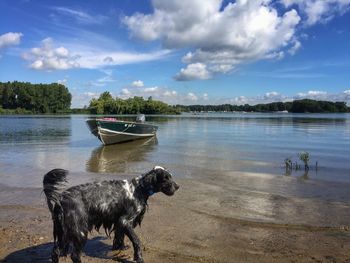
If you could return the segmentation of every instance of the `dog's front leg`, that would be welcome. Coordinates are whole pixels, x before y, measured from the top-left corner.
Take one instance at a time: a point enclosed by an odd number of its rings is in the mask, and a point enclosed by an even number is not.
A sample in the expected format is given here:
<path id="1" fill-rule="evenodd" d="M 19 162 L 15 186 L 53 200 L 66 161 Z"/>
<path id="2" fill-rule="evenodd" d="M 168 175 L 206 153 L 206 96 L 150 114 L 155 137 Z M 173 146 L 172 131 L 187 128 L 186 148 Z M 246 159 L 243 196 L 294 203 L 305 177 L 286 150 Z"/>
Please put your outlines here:
<path id="1" fill-rule="evenodd" d="M 134 260 L 138 263 L 144 263 L 144 261 L 142 257 L 141 247 L 141 243 L 139 239 L 134 231 L 132 226 L 129 224 L 127 224 L 124 228 L 125 233 L 133 244 L 134 252 Z"/>

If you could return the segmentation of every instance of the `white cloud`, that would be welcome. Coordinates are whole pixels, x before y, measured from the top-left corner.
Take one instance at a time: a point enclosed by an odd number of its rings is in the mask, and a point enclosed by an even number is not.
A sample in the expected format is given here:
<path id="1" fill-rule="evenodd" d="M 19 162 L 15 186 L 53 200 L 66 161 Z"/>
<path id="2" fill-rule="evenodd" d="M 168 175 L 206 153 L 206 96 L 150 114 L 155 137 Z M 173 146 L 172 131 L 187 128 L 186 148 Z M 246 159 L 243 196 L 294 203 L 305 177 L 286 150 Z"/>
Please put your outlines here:
<path id="1" fill-rule="evenodd" d="M 303 93 L 299 93 L 294 96 L 293 99 L 312 99 L 317 100 L 336 101 L 347 102 L 348 106 L 350 106 L 350 90 L 345 90 L 342 92 L 335 93 L 331 93 L 324 91 L 310 90 L 310 91 Z"/>
<path id="2" fill-rule="evenodd" d="M 144 85 L 143 81 L 139 80 L 135 80 L 137 81 L 133 81 L 131 85 L 134 87 L 143 87 Z"/>
<path id="3" fill-rule="evenodd" d="M 172 91 L 168 90 L 167 90 L 162 94 L 166 97 L 173 97 L 177 96 L 177 92 L 173 90 Z"/>
<path id="4" fill-rule="evenodd" d="M 239 97 L 235 97 L 232 101 L 232 98 L 230 102 L 234 104 L 243 105 L 241 104 L 246 104 L 249 100 L 247 97 L 243 96 L 237 96 Z"/>
<path id="5" fill-rule="evenodd" d="M 67 85 L 68 80 L 66 79 L 68 78 L 65 78 L 61 80 L 57 80 L 57 82 L 58 84 Z"/>
<path id="6" fill-rule="evenodd" d="M 297 93 L 296 96 L 293 97 L 296 99 L 310 99 L 323 100 L 327 100 L 328 96 L 327 92 L 323 91 L 311 90 L 305 93 Z"/>
<path id="7" fill-rule="evenodd" d="M 139 87 L 135 87 L 132 83 L 122 88 L 119 92 L 110 91 L 112 95 L 120 98 L 125 99 L 131 98 L 135 96 L 142 97 L 145 99 L 151 97 L 155 100 L 159 100 L 172 105 L 179 104 L 184 104 L 186 105 L 196 103 L 208 103 L 209 95 L 205 93 L 202 96 L 193 92 L 180 93 L 175 90 L 166 87 L 154 86 L 148 86 L 144 85 Z M 98 91 L 79 92 L 73 88 L 72 90 L 73 98 L 72 103 L 73 107 L 82 107 L 89 104 L 89 101 L 93 98 L 98 98 L 102 90 Z M 97 85 L 92 85 L 88 82 L 88 86 L 99 86 Z"/>
<path id="8" fill-rule="evenodd" d="M 286 101 L 286 97 L 279 93 L 274 91 L 270 92 L 268 92 L 264 94 L 264 95 L 261 99 L 261 100 L 269 102 L 277 102 Z"/>
<path id="9" fill-rule="evenodd" d="M 24 34 L 20 33 L 9 32 L 2 35 L 0 35 L 0 49 L 13 45 L 18 45 L 20 42 L 21 38 L 23 35 Z"/>
<path id="10" fill-rule="evenodd" d="M 69 50 L 62 46 L 55 48 L 52 38 L 47 38 L 41 41 L 41 46 L 39 47 L 32 48 L 30 52 L 23 55 L 23 58 L 30 61 L 30 68 L 38 70 L 63 70 L 78 67 L 81 65 L 77 62 L 78 56 L 74 56 L 70 54 Z"/>
<path id="11" fill-rule="evenodd" d="M 52 9 L 61 15 L 71 18 L 75 20 L 79 23 L 82 24 L 100 24 L 104 23 L 107 19 L 107 17 L 102 15 L 92 15 L 88 13 L 81 10 L 77 10 L 65 7 L 53 7 Z"/>
<path id="12" fill-rule="evenodd" d="M 301 47 L 301 42 L 297 40 L 296 40 L 291 48 L 288 50 L 289 54 L 294 55 Z"/>
<path id="13" fill-rule="evenodd" d="M 344 101 L 348 102 L 348 106 L 350 106 L 350 90 L 345 90 L 345 92 L 344 90 L 342 94 L 340 94 L 339 102 L 340 101 Z"/>
<path id="14" fill-rule="evenodd" d="M 144 62 L 161 59 L 170 53 L 166 50 L 152 52 L 148 53 L 140 53 L 120 52 L 110 51 L 91 49 L 87 49 L 82 51 L 78 52 L 80 56 L 78 60 L 80 65 L 84 68 L 88 68 L 92 69 L 107 66 L 118 65 L 122 65 L 136 63 Z"/>
<path id="15" fill-rule="evenodd" d="M 305 39 L 305 35 L 302 31 L 305 27 L 297 27 L 301 22 L 305 25 L 311 26 L 317 23 L 325 23 L 337 15 L 342 15 L 350 9 L 350 0 L 281 0 L 277 1 L 269 0 L 238 0 L 229 2 L 222 0 L 193 0 L 189 1 L 177 0 L 152 0 L 153 12 L 149 14 L 137 13 L 123 18 L 124 24 L 129 28 L 131 36 L 146 41 L 160 41 L 165 48 L 172 49 L 192 49 L 182 58 L 182 62 L 189 65 L 176 74 L 174 79 L 181 80 L 205 79 L 216 75 L 214 74 L 224 74 L 235 70 L 239 65 L 264 59 L 283 59 L 287 54 L 294 55 L 302 46 L 301 40 Z M 199 63 L 206 66 L 206 74 L 190 74 L 190 65 Z"/>
<path id="16" fill-rule="evenodd" d="M 133 83 L 129 86 L 122 89 L 118 96 L 124 99 L 136 96 L 147 98 L 151 96 L 155 99 L 161 100 L 167 102 L 171 101 L 173 98 L 177 96 L 177 92 L 171 90 L 167 88 L 163 88 L 156 86 L 144 86 L 143 82 L 141 81 L 143 85 L 138 87 L 133 84 L 135 83 Z"/>
<path id="17" fill-rule="evenodd" d="M 142 85 L 144 86 L 135 88 L 132 84 L 124 88 L 115 96 L 117 96 L 123 99 L 132 98 L 130 97 L 138 96 L 142 97 L 146 99 L 151 96 L 153 99 L 162 101 L 172 105 L 179 104 L 184 104 L 203 103 L 208 100 L 208 94 L 204 94 L 203 96 L 193 93 L 195 92 L 179 93 L 172 89 L 166 87 L 152 86 L 148 86 Z"/>
<path id="18" fill-rule="evenodd" d="M 115 81 L 111 76 L 107 75 L 105 76 L 98 79 L 97 78 L 97 82 L 102 83 L 115 82 Z"/>
<path id="19" fill-rule="evenodd" d="M 24 59 L 30 62 L 30 67 L 37 70 L 64 70 L 74 68 L 82 68 L 95 69 L 113 65 L 120 65 L 150 61 L 160 59 L 171 53 L 169 50 L 164 50 L 147 53 L 141 53 L 121 52 L 99 49 L 94 47 L 78 45 L 72 45 L 66 44 L 56 48 L 55 44 L 51 38 L 47 38 L 42 41 L 40 46 L 32 48 L 29 52 L 23 54 Z"/>
<path id="20" fill-rule="evenodd" d="M 319 23 L 325 23 L 332 19 L 335 15 L 344 13 L 349 10 L 350 4 L 350 0 L 280 0 L 287 8 L 294 5 L 298 6 L 301 13 L 305 14 L 306 18 L 305 24 L 310 26 Z"/>
<path id="21" fill-rule="evenodd" d="M 274 7 L 269 0 L 256 0 L 252 1 L 238 0 L 234 3 L 229 3 L 222 9 L 223 0 L 212 0 L 208 1 L 198 0 L 189 1 L 177 0 L 168 1 L 160 0 L 153 0 L 154 13 L 150 14 L 137 14 L 123 18 L 130 31 L 131 35 L 146 41 L 160 40 L 165 48 L 193 48 L 194 50 L 183 57 L 183 62 L 189 64 L 186 69 L 182 69 L 174 78 L 178 80 L 207 79 L 213 73 L 226 73 L 232 70 L 239 64 L 283 55 L 280 50 L 289 48 L 296 43 L 295 31 L 300 19 L 298 14 L 293 8 L 281 14 Z M 195 74 L 194 69 L 190 65 L 206 65 L 204 74 Z"/>
<path id="22" fill-rule="evenodd" d="M 204 101 L 208 101 L 209 99 L 209 97 L 207 93 L 204 93 L 203 95 L 203 99 Z"/>
<path id="23" fill-rule="evenodd" d="M 90 86 L 102 87 L 106 86 L 106 84 L 115 82 L 118 81 L 114 79 L 113 76 L 113 71 L 110 69 L 100 69 L 101 72 L 104 73 L 104 76 L 101 77 L 94 81 L 91 81 L 87 84 Z"/>
<path id="24" fill-rule="evenodd" d="M 91 99 L 96 98 L 98 98 L 100 94 L 96 92 L 88 91 L 84 92 L 80 92 L 75 88 L 74 88 L 71 90 L 72 94 L 72 108 L 81 108 L 85 106 L 88 106 Z"/>
<path id="25" fill-rule="evenodd" d="M 283 102 L 287 101 L 292 100 L 292 99 L 277 92 L 273 91 L 269 92 L 268 92 L 263 95 L 251 96 L 237 96 L 233 98 L 229 98 L 219 99 L 214 103 L 216 104 L 220 104 L 227 103 L 235 105 L 242 105 L 247 104 L 252 105 L 269 103 L 276 102 Z"/>
<path id="26" fill-rule="evenodd" d="M 195 63 L 193 64 L 188 64 L 186 68 L 182 68 L 178 74 L 174 77 L 176 80 L 183 81 L 191 80 L 196 79 L 207 79 L 211 78 L 211 75 L 207 69 L 207 67 L 205 64 L 199 63 Z"/>
<path id="27" fill-rule="evenodd" d="M 107 64 L 113 64 L 114 60 L 112 57 L 108 56 L 109 57 L 105 57 L 103 60 L 103 62 L 105 62 Z"/>
<path id="28" fill-rule="evenodd" d="M 187 99 L 193 102 L 197 102 L 198 101 L 198 97 L 193 93 L 191 92 L 187 94 Z"/>
<path id="29" fill-rule="evenodd" d="M 280 100 L 281 98 L 281 94 L 280 94 L 277 92 L 271 91 L 273 92 L 269 92 L 265 93 L 264 97 L 265 99 Z"/>
<path id="30" fill-rule="evenodd" d="M 156 86 L 154 87 L 150 87 L 144 88 L 144 92 L 148 93 L 157 92 L 159 89 L 160 88 Z"/>
<path id="31" fill-rule="evenodd" d="M 97 80 L 97 82 L 103 83 L 114 82 L 117 80 L 113 79 L 113 70 L 109 69 L 101 69 L 100 71 L 105 74 L 105 75 Z"/>
<path id="32" fill-rule="evenodd" d="M 85 95 L 91 98 L 98 98 L 99 96 L 99 94 L 98 93 L 90 92 L 84 92 L 84 96 Z"/>
<path id="33" fill-rule="evenodd" d="M 324 91 L 309 91 L 308 94 L 312 96 L 325 95 L 328 93 Z"/>
<path id="34" fill-rule="evenodd" d="M 122 94 L 122 97 L 125 97 L 123 98 L 127 97 L 127 98 L 132 96 L 131 90 L 130 92 L 129 89 L 125 88 L 123 89 L 122 90 L 120 94 L 121 96 Z"/>

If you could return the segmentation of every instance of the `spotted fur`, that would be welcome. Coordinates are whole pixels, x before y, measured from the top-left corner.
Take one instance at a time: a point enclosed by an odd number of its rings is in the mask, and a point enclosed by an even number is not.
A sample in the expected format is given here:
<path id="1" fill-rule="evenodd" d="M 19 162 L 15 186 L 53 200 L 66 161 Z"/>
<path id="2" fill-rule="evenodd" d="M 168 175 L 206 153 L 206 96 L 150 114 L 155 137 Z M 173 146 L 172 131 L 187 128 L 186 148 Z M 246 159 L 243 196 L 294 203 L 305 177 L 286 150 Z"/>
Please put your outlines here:
<path id="1" fill-rule="evenodd" d="M 140 241 L 133 230 L 137 225 L 141 225 L 142 220 L 145 213 L 149 196 L 160 191 L 167 195 L 173 195 L 179 186 L 172 178 L 170 173 L 162 167 L 156 166 L 152 170 L 141 176 L 135 178 L 130 181 L 124 180 L 115 180 L 90 183 L 78 185 L 62 191 L 62 186 L 67 180 L 68 171 L 61 169 L 55 169 L 49 172 L 45 175 L 43 180 L 44 192 L 46 196 L 49 209 L 52 215 L 53 225 L 54 246 L 52 252 L 52 262 L 57 263 L 61 254 L 66 255 L 71 252 L 71 258 L 74 263 L 80 263 L 82 250 L 88 238 L 88 233 L 94 229 L 98 230 L 102 227 L 108 236 L 114 231 L 113 249 L 125 249 L 124 238 L 125 234 L 131 240 L 134 250 L 134 259 L 139 263 L 144 262 L 142 257 Z"/>

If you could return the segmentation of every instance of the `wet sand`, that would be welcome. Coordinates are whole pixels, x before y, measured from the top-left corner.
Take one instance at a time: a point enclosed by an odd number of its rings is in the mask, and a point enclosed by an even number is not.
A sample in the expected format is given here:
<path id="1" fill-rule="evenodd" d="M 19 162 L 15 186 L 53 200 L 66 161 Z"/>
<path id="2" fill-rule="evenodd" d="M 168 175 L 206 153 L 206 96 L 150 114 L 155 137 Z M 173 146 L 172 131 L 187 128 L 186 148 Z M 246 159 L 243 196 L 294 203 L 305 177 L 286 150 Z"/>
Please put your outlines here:
<path id="1" fill-rule="evenodd" d="M 231 176 L 225 175 L 225 179 L 218 181 L 186 179 L 177 180 L 182 186 L 173 198 L 160 194 L 152 196 L 149 201 L 149 208 L 141 227 L 136 230 L 142 242 L 144 258 L 147 263 L 158 262 L 350 262 L 350 203 L 345 191 L 349 187 L 340 188 L 335 196 L 329 195 L 329 199 L 305 196 L 282 195 L 283 189 L 297 187 L 305 192 L 309 188 L 323 190 L 321 185 L 307 183 L 302 185 L 294 178 L 280 179 L 264 177 L 263 179 L 255 175 Z M 50 262 L 50 253 L 52 246 L 52 223 L 40 188 L 16 188 L 0 185 L 0 258 L 2 262 Z M 132 262 L 132 248 L 122 252 L 111 251 L 112 240 L 101 233 L 93 232 L 84 250 L 83 262 Z M 265 192 L 263 186 L 255 190 L 250 189 L 251 181 L 273 185 Z M 70 262 L 70 259 L 61 258 L 63 262 Z"/>

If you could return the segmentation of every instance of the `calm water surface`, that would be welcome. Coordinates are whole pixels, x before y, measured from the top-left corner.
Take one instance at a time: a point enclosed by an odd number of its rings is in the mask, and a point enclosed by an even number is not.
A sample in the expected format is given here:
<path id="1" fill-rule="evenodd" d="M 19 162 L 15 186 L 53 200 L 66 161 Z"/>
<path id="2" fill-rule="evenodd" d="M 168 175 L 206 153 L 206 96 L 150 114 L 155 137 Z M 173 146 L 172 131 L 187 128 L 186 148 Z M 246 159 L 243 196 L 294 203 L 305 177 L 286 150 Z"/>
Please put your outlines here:
<path id="1" fill-rule="evenodd" d="M 234 172 L 265 174 L 271 174 L 277 177 L 294 177 L 306 180 L 327 182 L 350 183 L 350 114 L 240 114 L 224 113 L 220 114 L 210 114 L 171 116 L 150 116 L 147 120 L 159 126 L 157 138 L 104 147 L 88 130 L 85 121 L 89 116 L 76 115 L 66 116 L 0 116 L 0 174 L 3 185 L 40 187 L 42 175 L 52 168 L 60 167 L 82 175 L 87 172 L 97 175 L 103 173 L 125 173 L 129 174 L 145 172 L 157 164 L 168 168 L 179 177 L 199 179 L 210 178 L 211 174 L 228 174 Z M 282 165 L 286 157 L 298 161 L 297 153 L 303 151 L 308 151 L 311 156 L 311 166 L 317 161 L 319 165 L 318 170 L 313 169 L 306 175 L 301 171 L 286 175 Z"/>

